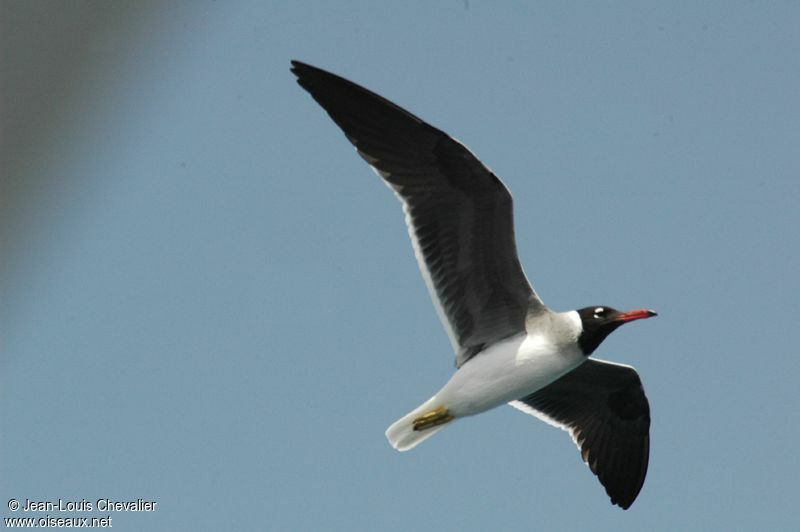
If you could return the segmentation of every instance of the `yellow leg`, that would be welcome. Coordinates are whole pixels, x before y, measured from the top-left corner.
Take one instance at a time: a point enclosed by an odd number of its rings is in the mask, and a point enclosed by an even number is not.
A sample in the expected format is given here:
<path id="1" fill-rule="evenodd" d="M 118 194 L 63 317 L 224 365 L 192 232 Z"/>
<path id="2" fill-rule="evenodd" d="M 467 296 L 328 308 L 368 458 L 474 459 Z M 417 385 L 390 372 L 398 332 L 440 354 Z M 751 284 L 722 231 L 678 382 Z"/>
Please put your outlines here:
<path id="1" fill-rule="evenodd" d="M 448 409 L 442 406 L 424 414 L 413 421 L 413 429 L 416 431 L 420 431 L 440 425 L 444 424 L 454 419 L 454 417 L 449 413 Z"/>

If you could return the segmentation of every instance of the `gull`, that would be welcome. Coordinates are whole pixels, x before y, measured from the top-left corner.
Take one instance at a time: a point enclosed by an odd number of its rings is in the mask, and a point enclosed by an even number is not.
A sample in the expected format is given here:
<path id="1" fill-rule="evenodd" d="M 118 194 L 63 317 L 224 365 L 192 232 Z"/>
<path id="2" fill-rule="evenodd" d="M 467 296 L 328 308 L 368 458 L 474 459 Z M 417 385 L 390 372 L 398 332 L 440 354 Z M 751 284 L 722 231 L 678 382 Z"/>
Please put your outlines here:
<path id="1" fill-rule="evenodd" d="M 291 63 L 298 83 L 323 107 L 358 152 L 401 201 L 414 253 L 430 296 L 454 349 L 456 372 L 435 395 L 391 425 L 385 433 L 391 445 L 399 451 L 408 451 L 455 421 L 507 404 L 569 432 L 583 459 L 602 484 L 612 503 L 627 510 L 642 489 L 649 461 L 649 404 L 635 368 L 589 357 L 610 333 L 623 324 L 657 315 L 647 308 L 622 312 L 608 306 L 596 305 L 559 313 L 547 307 L 531 286 L 520 264 L 515 243 L 511 194 L 498 177 L 458 141 L 384 98 L 344 78 L 296 60 Z"/>

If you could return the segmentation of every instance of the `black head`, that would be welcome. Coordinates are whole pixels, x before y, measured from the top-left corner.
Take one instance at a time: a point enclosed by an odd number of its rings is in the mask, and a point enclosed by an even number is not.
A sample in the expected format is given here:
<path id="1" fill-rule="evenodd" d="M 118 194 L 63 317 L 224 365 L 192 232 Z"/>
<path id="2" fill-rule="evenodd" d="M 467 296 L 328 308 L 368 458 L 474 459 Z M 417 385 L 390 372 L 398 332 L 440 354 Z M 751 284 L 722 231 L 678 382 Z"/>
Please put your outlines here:
<path id="1" fill-rule="evenodd" d="M 578 341 L 580 348 L 586 356 L 590 355 L 603 341 L 607 336 L 622 324 L 632 321 L 656 316 L 657 314 L 651 310 L 639 309 L 626 312 L 621 312 L 609 307 L 597 306 L 581 308 L 577 311 L 581 319 L 583 329 Z"/>

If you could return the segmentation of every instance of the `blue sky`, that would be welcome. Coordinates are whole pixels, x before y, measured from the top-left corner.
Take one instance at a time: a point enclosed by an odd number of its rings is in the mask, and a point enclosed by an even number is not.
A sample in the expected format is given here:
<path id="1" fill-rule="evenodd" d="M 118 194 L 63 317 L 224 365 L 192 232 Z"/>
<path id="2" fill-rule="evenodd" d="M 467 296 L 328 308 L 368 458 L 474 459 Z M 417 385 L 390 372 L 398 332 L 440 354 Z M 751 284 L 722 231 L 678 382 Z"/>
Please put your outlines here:
<path id="1" fill-rule="evenodd" d="M 9 129 L 3 133 L 0 287 L 0 473 L 1 517 L 25 515 L 8 511 L 5 500 L 157 500 L 155 513 L 113 515 L 117 529 L 432 530 L 632 530 L 787 529 L 796 524 L 798 409 L 797 309 L 799 250 L 800 147 L 800 9 L 795 3 L 705 2 L 565 2 L 494 3 L 473 0 L 441 2 L 246 2 L 74 4 L 4 3 L 4 40 L 2 105 Z M 435 392 L 452 373 L 452 353 L 417 270 L 398 203 L 288 72 L 293 57 L 328 69 L 373 89 L 461 140 L 503 179 L 514 195 L 518 250 L 529 278 L 548 305 L 558 310 L 601 304 L 622 308 L 653 307 L 660 317 L 622 328 L 595 355 L 637 367 L 652 407 L 650 471 L 641 494 L 629 512 L 612 506 L 565 433 L 507 407 L 454 424 L 410 453 L 396 453 L 383 438 L 385 427 Z"/>

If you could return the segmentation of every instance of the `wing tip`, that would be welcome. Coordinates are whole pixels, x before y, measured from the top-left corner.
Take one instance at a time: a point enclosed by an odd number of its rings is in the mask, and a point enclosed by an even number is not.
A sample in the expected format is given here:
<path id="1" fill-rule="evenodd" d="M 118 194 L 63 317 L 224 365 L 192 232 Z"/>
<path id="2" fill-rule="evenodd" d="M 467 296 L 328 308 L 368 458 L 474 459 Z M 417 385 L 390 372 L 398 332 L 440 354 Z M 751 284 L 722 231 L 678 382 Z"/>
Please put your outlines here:
<path id="1" fill-rule="evenodd" d="M 291 59 L 290 62 L 291 65 L 290 70 L 296 74 L 298 70 L 309 69 L 315 68 L 310 65 L 299 60 Z"/>
<path id="2" fill-rule="evenodd" d="M 298 60 L 292 59 L 290 62 L 290 72 L 296 76 L 296 82 L 305 88 L 310 77 L 323 71 L 313 66 Z"/>

